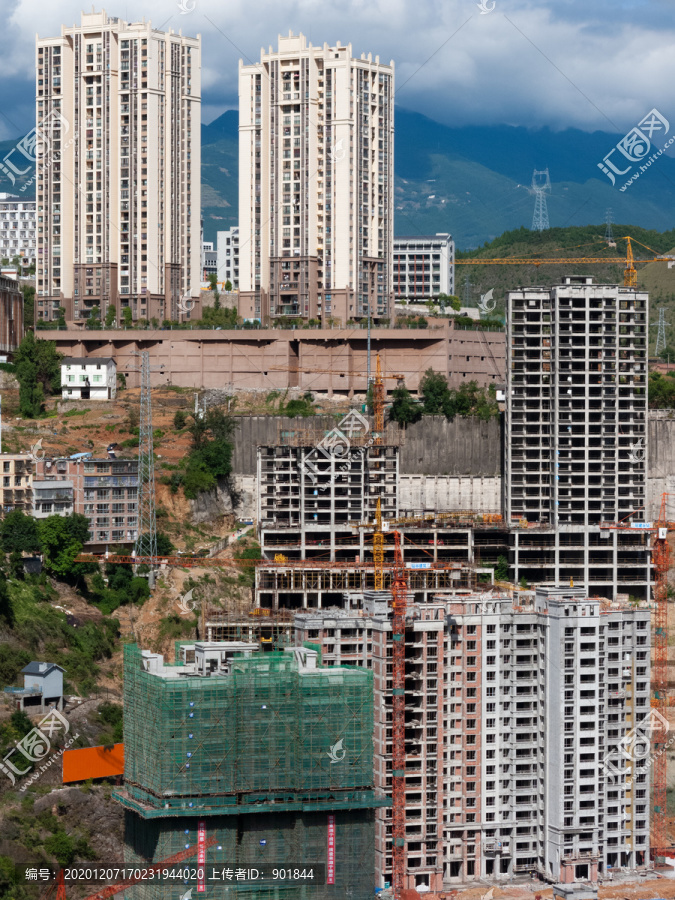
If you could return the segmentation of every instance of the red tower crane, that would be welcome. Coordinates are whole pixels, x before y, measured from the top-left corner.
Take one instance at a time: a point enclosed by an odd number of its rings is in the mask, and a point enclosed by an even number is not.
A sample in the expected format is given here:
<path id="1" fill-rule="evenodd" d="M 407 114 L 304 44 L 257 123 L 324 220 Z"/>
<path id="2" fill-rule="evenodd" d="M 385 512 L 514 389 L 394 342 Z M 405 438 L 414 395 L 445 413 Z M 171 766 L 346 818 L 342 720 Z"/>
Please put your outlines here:
<path id="1" fill-rule="evenodd" d="M 105 900 L 126 889 L 142 882 L 147 882 L 150 873 L 159 871 L 165 867 L 177 864 L 197 854 L 200 849 L 206 849 L 217 843 L 217 839 L 213 837 L 204 842 L 201 847 L 197 844 L 174 855 L 158 862 L 142 866 L 143 876 L 130 879 L 104 887 L 100 890 L 88 896 L 83 900 Z M 57 879 L 43 895 L 42 900 L 49 900 L 53 897 L 57 900 L 67 900 L 64 877 L 64 870 L 60 869 Z"/>

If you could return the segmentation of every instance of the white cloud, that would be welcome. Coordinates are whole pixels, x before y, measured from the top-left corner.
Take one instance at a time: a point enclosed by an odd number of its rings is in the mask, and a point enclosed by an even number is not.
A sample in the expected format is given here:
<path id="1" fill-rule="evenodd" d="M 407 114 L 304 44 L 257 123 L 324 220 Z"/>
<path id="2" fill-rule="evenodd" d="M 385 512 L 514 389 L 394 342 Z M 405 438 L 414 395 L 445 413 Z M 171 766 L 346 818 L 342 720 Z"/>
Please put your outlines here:
<path id="1" fill-rule="evenodd" d="M 351 42 L 356 55 L 369 51 L 396 63 L 397 103 L 450 124 L 510 124 L 617 131 L 630 127 L 654 106 L 675 122 L 670 86 L 675 80 L 675 27 L 668 13 L 670 0 L 645 0 L 637 16 L 633 0 L 559 0 L 536 3 L 531 0 L 496 0 L 493 12 L 481 16 L 475 0 L 351 0 L 331 5 L 315 0 L 290 0 L 285 5 L 272 0 L 233 0 L 226 5 L 220 0 L 195 0 L 195 11 L 182 16 L 177 0 L 106 1 L 107 12 L 129 19 L 150 18 L 155 26 L 202 34 L 204 112 L 236 105 L 238 59 L 258 60 L 261 46 L 276 45 L 278 32 L 302 31 L 315 43 Z M 0 93 L 4 118 L 0 118 L 0 138 L 15 134 L 9 121 L 24 120 L 34 94 L 34 44 L 36 28 L 42 36 L 59 34 L 61 25 L 79 21 L 82 0 L 6 0 L 9 5 L 0 63 Z M 17 126 L 30 127 L 30 122 L 20 121 Z"/>

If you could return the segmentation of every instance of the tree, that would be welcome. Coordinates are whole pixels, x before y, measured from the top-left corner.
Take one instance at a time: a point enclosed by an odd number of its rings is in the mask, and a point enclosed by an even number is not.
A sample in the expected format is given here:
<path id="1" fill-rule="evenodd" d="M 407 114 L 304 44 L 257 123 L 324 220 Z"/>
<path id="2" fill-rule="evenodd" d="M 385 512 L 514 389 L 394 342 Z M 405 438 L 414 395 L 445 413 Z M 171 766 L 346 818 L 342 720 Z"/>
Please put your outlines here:
<path id="1" fill-rule="evenodd" d="M 133 323 L 133 318 L 131 309 L 128 305 L 122 308 L 122 324 L 126 327 L 132 327 Z"/>
<path id="2" fill-rule="evenodd" d="M 50 395 L 59 391 L 61 387 L 61 361 L 64 355 L 56 351 L 56 344 L 51 341 L 35 339 L 35 334 L 31 331 L 26 334 L 15 354 L 16 377 L 20 385 L 19 409 L 23 416 L 34 418 L 40 414 L 45 395 Z"/>
<path id="3" fill-rule="evenodd" d="M 26 418 L 37 418 L 43 411 L 44 392 L 42 386 L 38 383 L 37 374 L 37 369 L 34 363 L 26 360 L 16 365 L 16 375 L 20 385 L 19 396 L 19 410 L 21 415 Z"/>
<path id="4" fill-rule="evenodd" d="M 401 386 L 394 389 L 392 395 L 393 401 L 389 411 L 389 419 L 404 427 L 417 421 L 421 418 L 423 409 L 420 403 L 415 400 L 409 390 L 405 386 Z"/>
<path id="5" fill-rule="evenodd" d="M 11 627 L 14 623 L 14 613 L 9 594 L 6 577 L 3 572 L 0 571 L 0 619 L 4 619 L 5 623 Z"/>
<path id="6" fill-rule="evenodd" d="M 508 580 L 509 572 L 509 564 L 508 560 L 505 556 L 501 555 L 497 559 L 497 564 L 494 571 L 495 580 L 503 582 Z"/>
<path id="7" fill-rule="evenodd" d="M 177 410 L 174 416 L 173 423 L 175 429 L 179 430 L 183 429 L 186 425 L 187 421 L 187 415 L 185 411 L 181 410 Z"/>
<path id="8" fill-rule="evenodd" d="M 224 290 L 227 292 L 231 292 L 233 288 L 231 281 L 229 279 L 225 281 Z"/>
<path id="9" fill-rule="evenodd" d="M 28 554 L 40 552 L 41 548 L 36 519 L 26 515 L 20 510 L 14 510 L 5 516 L 0 526 L 0 542 L 5 553 L 19 552 Z"/>
<path id="10" fill-rule="evenodd" d="M 443 310 L 448 307 L 452 308 L 454 311 L 458 312 L 461 308 L 461 301 L 459 297 L 455 295 L 448 295 L 441 292 L 438 296 L 438 300 L 439 304 Z"/>
<path id="11" fill-rule="evenodd" d="M 114 304 L 109 304 L 106 311 L 105 320 L 105 326 L 109 329 L 113 327 L 116 321 L 116 310 Z"/>
<path id="12" fill-rule="evenodd" d="M 80 577 L 88 571 L 88 564 L 74 563 L 75 557 L 81 553 L 84 544 L 89 538 L 89 523 L 87 518 L 80 514 L 76 513 L 65 517 L 56 515 L 50 516 L 38 523 L 38 531 L 40 539 L 41 548 L 44 555 L 44 568 L 52 574 L 61 577 Z"/>
<path id="13" fill-rule="evenodd" d="M 86 321 L 86 328 L 90 330 L 101 330 L 101 321 L 100 310 L 99 306 L 96 305 L 91 308 L 90 315 Z"/>
<path id="14" fill-rule="evenodd" d="M 446 377 L 440 373 L 428 368 L 419 385 L 419 392 L 422 398 L 425 415 L 433 415 L 444 414 L 446 405 L 450 395 Z"/>

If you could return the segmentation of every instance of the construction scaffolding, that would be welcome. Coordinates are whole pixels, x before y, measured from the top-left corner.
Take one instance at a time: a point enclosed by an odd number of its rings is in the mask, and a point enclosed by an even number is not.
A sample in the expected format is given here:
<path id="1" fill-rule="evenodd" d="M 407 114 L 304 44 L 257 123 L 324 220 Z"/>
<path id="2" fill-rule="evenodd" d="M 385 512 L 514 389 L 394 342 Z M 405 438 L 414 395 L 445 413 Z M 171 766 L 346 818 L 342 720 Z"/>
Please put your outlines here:
<path id="1" fill-rule="evenodd" d="M 253 869 L 267 873 L 274 867 L 307 869 L 323 864 L 318 882 L 250 884 L 233 882 L 207 882 L 205 895 L 213 900 L 228 900 L 240 896 L 250 900 L 324 900 L 371 900 L 373 893 L 374 810 L 345 810 L 334 814 L 334 884 L 326 884 L 328 814 L 316 812 L 262 816 L 258 815 L 212 816 L 204 820 L 206 838 L 216 837 L 217 844 L 206 851 L 206 871 Z M 190 845 L 196 847 L 198 840 L 198 820 L 188 818 L 146 821 L 127 810 L 125 817 L 126 865 L 141 864 L 168 857 Z M 155 884 L 144 880 L 127 893 L 128 900 L 179 900 L 188 887 L 181 882 Z M 201 896 L 193 883 L 193 897 Z"/>
<path id="2" fill-rule="evenodd" d="M 164 665 L 167 675 L 146 671 L 140 649 L 135 645 L 125 646 L 125 789 L 118 799 L 144 817 L 220 813 L 266 812 L 282 810 L 365 808 L 378 806 L 372 787 L 373 684 L 371 671 L 340 667 L 301 669 L 293 653 L 271 652 L 247 658 L 233 658 L 229 675 L 209 677 L 180 673 L 181 666 Z M 341 740 L 345 755 L 340 765 L 333 765 L 330 750 Z"/>

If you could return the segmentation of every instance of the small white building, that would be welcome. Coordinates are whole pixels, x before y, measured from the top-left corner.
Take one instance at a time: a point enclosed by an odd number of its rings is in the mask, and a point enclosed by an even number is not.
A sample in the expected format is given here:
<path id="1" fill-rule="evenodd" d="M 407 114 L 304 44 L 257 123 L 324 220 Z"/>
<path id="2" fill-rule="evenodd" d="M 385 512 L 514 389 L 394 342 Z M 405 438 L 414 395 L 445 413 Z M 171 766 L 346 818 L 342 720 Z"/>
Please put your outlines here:
<path id="1" fill-rule="evenodd" d="M 234 290 L 239 288 L 239 228 L 234 226 L 228 230 L 217 232 L 217 275 L 218 283 L 225 285 L 229 280 Z"/>
<path id="2" fill-rule="evenodd" d="M 21 670 L 24 677 L 24 689 L 15 693 L 19 701 L 18 708 L 23 709 L 38 706 L 43 711 L 50 705 L 63 710 L 63 675 L 65 670 L 56 664 L 47 662 L 33 661 Z"/>
<path id="3" fill-rule="evenodd" d="M 61 375 L 62 395 L 64 399 L 109 400 L 116 397 L 116 382 L 117 374 L 115 360 L 109 357 L 105 358 L 88 357 L 84 358 L 65 357 L 61 365 Z"/>

